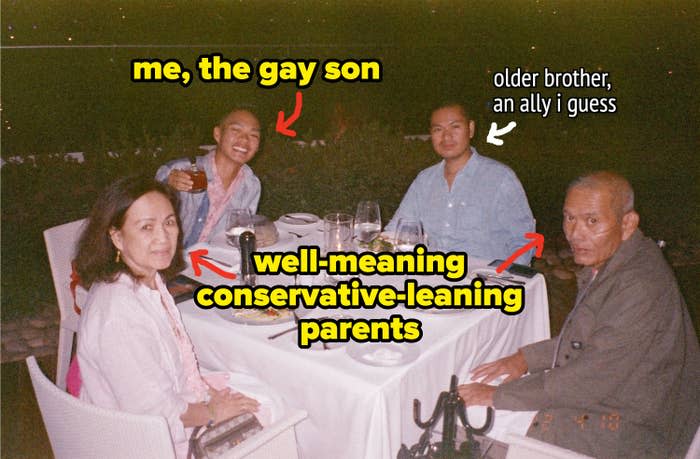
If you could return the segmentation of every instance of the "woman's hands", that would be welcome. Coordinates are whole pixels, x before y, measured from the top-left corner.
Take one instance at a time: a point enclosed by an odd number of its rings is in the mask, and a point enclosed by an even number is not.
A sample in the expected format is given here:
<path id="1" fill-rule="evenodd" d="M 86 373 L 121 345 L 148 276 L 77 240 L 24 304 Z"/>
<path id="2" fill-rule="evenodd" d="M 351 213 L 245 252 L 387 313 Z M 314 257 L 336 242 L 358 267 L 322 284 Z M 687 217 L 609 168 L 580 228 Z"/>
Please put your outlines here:
<path id="1" fill-rule="evenodd" d="M 210 399 L 208 403 L 189 403 L 187 409 L 180 417 L 184 427 L 192 427 L 206 425 L 212 420 L 216 423 L 244 413 L 253 413 L 258 411 L 259 407 L 259 403 L 254 399 L 233 391 L 229 388 L 218 390 L 209 388 Z"/>
<path id="2" fill-rule="evenodd" d="M 244 413 L 251 413 L 256 412 L 259 408 L 259 402 L 254 399 L 233 391 L 229 387 L 219 391 L 210 388 L 210 394 L 209 409 L 214 415 L 214 421 L 219 422 Z"/>

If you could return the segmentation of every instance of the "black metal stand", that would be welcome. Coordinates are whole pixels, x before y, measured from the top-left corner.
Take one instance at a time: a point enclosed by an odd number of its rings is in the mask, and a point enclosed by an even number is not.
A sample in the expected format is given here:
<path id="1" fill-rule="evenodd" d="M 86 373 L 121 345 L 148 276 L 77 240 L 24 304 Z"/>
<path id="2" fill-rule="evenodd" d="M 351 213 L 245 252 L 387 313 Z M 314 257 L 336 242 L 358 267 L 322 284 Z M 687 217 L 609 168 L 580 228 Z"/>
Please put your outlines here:
<path id="1" fill-rule="evenodd" d="M 421 436 L 418 443 L 410 448 L 403 443 L 396 459 L 477 459 L 481 457 L 480 446 L 474 439 L 473 434 L 484 435 L 491 427 L 493 419 L 493 408 L 487 407 L 487 418 L 483 426 L 475 429 L 468 421 L 464 404 L 457 391 L 457 376 L 452 374 L 449 392 L 443 391 L 440 395 L 431 417 L 423 423 L 420 416 L 421 402 L 414 398 L 414 421 L 420 428 L 425 430 Z M 442 414 L 443 418 L 442 441 L 435 443 L 430 442 L 432 431 Z M 456 434 L 457 430 L 456 419 L 457 417 L 465 429 L 467 439 L 456 449 Z"/>

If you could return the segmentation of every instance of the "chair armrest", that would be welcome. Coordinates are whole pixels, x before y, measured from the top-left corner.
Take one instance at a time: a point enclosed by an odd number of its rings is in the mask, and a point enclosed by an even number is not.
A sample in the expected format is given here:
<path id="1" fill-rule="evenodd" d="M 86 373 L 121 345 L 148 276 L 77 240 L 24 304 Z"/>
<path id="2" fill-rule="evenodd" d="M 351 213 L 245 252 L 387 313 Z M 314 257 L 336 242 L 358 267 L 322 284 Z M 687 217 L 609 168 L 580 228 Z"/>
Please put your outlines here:
<path id="1" fill-rule="evenodd" d="M 259 457 L 271 458 L 275 457 L 284 458 L 289 458 L 296 457 L 296 444 L 294 428 L 297 424 L 307 418 L 307 412 L 302 410 L 295 410 L 279 421 L 265 428 L 260 432 L 254 436 L 244 441 L 228 452 L 220 457 L 223 459 L 239 459 L 249 457 L 255 457 L 254 453 L 264 447 L 266 452 Z"/>

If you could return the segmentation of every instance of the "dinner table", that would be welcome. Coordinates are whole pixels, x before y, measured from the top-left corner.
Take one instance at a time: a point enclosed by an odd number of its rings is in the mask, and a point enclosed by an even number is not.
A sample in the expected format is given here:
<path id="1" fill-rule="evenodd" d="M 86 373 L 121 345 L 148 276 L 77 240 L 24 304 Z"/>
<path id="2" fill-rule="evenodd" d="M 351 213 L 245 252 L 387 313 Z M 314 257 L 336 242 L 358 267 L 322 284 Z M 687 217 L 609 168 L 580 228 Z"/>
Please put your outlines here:
<path id="1" fill-rule="evenodd" d="M 524 288 L 524 306 L 518 315 L 508 315 L 497 309 L 410 309 L 403 306 L 329 310 L 299 307 L 298 312 L 306 318 L 339 317 L 378 319 L 398 314 L 405 318 L 421 321 L 422 338 L 416 343 L 332 343 L 326 347 L 318 343 L 304 350 L 297 345 L 297 331 L 291 331 L 273 339 L 268 338 L 294 326 L 294 320 L 273 323 L 238 320 L 231 309 L 201 309 L 190 298 L 178 304 L 202 368 L 213 370 L 230 370 L 249 374 L 265 382 L 283 398 L 288 407 L 307 410 L 308 418 L 297 426 L 297 440 L 301 458 L 315 459 L 340 458 L 356 459 L 395 458 L 402 444 L 409 447 L 418 442 L 422 431 L 414 421 L 414 399 L 421 401 L 421 420 L 428 420 L 441 392 L 449 390 L 451 375 L 456 375 L 461 383 L 469 381 L 469 373 L 475 366 L 513 353 L 521 346 L 550 337 L 546 282 L 540 273 L 531 278 L 514 277 Z M 291 218 L 275 221 L 279 236 L 275 244 L 257 251 L 294 252 L 298 246 L 319 246 L 323 243 L 322 222 L 310 214 L 288 214 Z M 205 248 L 211 262 L 221 269 L 235 272 L 240 269 L 240 254 L 223 237 L 187 248 L 186 255 Z M 524 434 L 534 413 L 511 413 L 498 410 L 490 436 L 500 439 L 508 432 Z M 420 284 L 451 284 L 441 275 L 359 275 L 364 284 L 403 286 L 405 279 L 414 279 Z M 183 273 L 207 285 L 236 285 L 236 281 L 225 279 L 214 271 L 203 268 L 198 277 L 190 264 Z M 257 275 L 258 285 L 293 285 L 300 280 L 289 274 Z M 372 350 L 378 346 L 393 346 L 394 357 L 388 360 L 374 359 Z M 469 273 L 492 269 L 487 266 L 489 261 L 468 257 Z M 466 411 L 476 426 L 484 418 L 485 407 L 474 407 Z M 307 283 L 326 283 L 329 277 L 322 275 L 304 277 Z M 469 277 L 455 283 L 465 285 Z M 505 282 L 494 277 L 493 283 Z M 432 440 L 439 440 L 437 432 Z"/>

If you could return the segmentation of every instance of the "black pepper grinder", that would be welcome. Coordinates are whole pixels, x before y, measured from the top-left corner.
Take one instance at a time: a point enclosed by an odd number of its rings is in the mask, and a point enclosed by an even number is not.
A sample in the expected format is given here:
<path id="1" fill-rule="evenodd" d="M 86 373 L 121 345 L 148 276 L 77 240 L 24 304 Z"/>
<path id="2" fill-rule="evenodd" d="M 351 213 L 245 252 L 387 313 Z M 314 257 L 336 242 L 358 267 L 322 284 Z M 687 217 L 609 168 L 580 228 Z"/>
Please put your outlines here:
<path id="1" fill-rule="evenodd" d="M 241 256 L 241 281 L 242 285 L 254 286 L 256 279 L 255 272 L 253 268 L 252 254 L 256 249 L 256 243 L 255 234 L 249 231 L 245 231 L 239 235 L 239 244 Z"/>

